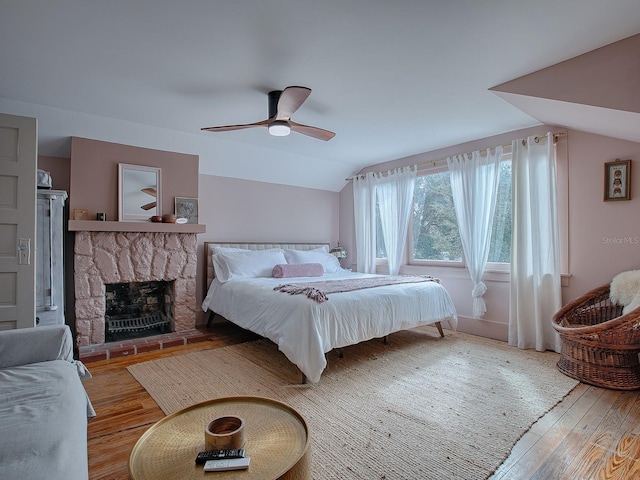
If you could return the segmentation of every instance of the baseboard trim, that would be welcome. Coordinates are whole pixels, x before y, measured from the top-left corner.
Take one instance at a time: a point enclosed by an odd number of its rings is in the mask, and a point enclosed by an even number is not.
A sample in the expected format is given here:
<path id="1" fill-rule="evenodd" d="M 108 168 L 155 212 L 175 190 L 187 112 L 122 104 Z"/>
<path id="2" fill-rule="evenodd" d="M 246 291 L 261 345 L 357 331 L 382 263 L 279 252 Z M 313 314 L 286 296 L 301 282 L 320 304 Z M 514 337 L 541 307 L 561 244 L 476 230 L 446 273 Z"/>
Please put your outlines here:
<path id="1" fill-rule="evenodd" d="M 490 320 L 474 318 L 460 315 L 458 317 L 458 326 L 457 330 L 461 332 L 507 342 L 508 338 L 508 325 L 506 324 Z"/>

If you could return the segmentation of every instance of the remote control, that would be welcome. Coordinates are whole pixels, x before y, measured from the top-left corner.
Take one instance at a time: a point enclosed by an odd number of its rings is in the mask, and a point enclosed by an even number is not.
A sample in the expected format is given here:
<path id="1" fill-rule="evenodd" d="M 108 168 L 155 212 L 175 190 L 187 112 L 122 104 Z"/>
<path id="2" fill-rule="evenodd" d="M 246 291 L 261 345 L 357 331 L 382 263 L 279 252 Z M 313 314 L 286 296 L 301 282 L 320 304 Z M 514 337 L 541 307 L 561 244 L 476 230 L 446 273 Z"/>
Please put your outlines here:
<path id="1" fill-rule="evenodd" d="M 250 458 L 234 458 L 236 459 L 214 460 L 210 460 L 205 463 L 204 468 L 204 472 L 226 471 L 233 470 L 239 470 L 248 469 L 250 462 Z"/>
<path id="2" fill-rule="evenodd" d="M 199 452 L 196 458 L 196 464 L 204 464 L 210 460 L 219 460 L 241 458 L 245 457 L 245 449 L 228 449 L 226 450 L 215 450 L 205 451 Z"/>

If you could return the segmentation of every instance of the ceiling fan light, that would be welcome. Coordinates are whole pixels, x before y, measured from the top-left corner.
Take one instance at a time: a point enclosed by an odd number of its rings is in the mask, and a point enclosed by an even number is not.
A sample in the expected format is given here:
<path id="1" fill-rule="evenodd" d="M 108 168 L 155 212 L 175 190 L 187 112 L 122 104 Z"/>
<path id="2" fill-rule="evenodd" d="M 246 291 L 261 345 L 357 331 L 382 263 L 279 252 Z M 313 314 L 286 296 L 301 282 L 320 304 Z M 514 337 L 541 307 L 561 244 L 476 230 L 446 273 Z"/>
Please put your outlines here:
<path id="1" fill-rule="evenodd" d="M 291 129 L 289 123 L 285 121 L 279 120 L 275 120 L 269 124 L 268 129 L 270 135 L 275 136 L 286 136 L 290 134 Z"/>

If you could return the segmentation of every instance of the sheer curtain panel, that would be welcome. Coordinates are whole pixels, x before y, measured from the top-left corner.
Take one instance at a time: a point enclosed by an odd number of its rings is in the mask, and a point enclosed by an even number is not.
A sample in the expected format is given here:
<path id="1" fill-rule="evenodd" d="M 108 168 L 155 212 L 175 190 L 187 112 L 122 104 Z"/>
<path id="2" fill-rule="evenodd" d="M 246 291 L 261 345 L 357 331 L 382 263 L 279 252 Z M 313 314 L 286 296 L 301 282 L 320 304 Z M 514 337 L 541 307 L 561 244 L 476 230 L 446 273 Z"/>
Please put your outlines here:
<path id="1" fill-rule="evenodd" d="M 531 137 L 513 142 L 512 174 L 513 190 L 512 220 L 513 224 L 512 245 L 509 332 L 509 344 L 523 348 L 534 348 L 539 351 L 550 350 L 560 351 L 560 340 L 552 325 L 552 316 L 561 308 L 561 285 L 559 251 L 559 235 L 557 205 L 555 150 L 552 133 L 548 133 L 545 137 Z"/>
<path id="2" fill-rule="evenodd" d="M 499 145 L 492 153 L 490 149 L 482 152 L 478 151 L 473 151 L 470 158 L 466 155 L 459 155 L 447 158 L 455 210 L 464 254 L 473 285 L 472 293 L 473 301 L 472 313 L 474 318 L 479 318 L 487 311 L 483 296 L 487 289 L 482 280 L 489 254 L 493 221 L 499 182 L 499 168 L 503 153 L 503 149 Z"/>
<path id="3" fill-rule="evenodd" d="M 376 190 L 382 230 L 388 262 L 389 275 L 398 275 L 406 241 L 415 185 L 416 173 L 416 167 L 409 166 L 388 172 L 386 176 L 380 175 L 376 180 Z"/>
<path id="4" fill-rule="evenodd" d="M 354 212 L 357 272 L 365 273 L 375 273 L 376 267 L 376 202 L 375 179 L 375 174 L 371 172 L 366 174 L 356 176 L 353 180 Z"/>

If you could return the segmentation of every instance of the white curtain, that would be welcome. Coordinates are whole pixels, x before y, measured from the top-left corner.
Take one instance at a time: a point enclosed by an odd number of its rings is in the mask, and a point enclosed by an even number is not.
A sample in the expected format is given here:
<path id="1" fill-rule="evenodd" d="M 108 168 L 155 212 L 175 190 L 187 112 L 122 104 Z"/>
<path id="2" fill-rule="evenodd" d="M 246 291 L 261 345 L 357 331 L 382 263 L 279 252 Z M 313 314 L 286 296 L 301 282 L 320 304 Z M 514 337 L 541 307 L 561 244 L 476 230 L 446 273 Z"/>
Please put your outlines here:
<path id="1" fill-rule="evenodd" d="M 356 176 L 353 180 L 354 212 L 357 271 L 364 273 L 375 273 L 376 265 L 376 202 L 375 179 L 375 174 L 371 172 L 366 174 Z"/>
<path id="2" fill-rule="evenodd" d="M 509 344 L 521 348 L 534 348 L 539 351 L 550 350 L 560 351 L 560 339 L 552 326 L 552 316 L 561 308 L 561 287 L 557 204 L 555 150 L 552 133 L 548 133 L 545 137 L 531 137 L 513 142 L 512 175 L 512 224 L 511 277 L 509 335 Z"/>
<path id="3" fill-rule="evenodd" d="M 390 275 L 398 275 L 406 241 L 409 221 L 413 199 L 416 176 L 416 167 L 410 166 L 388 172 L 386 176 L 379 175 L 376 180 L 376 187 L 377 197 L 380 214 L 381 227 L 386 250 Z"/>
<path id="4" fill-rule="evenodd" d="M 447 158 L 455 210 L 464 254 L 473 285 L 472 293 L 473 301 L 473 317 L 479 318 L 487 311 L 483 296 L 487 289 L 482 280 L 489 254 L 494 214 L 497 196 L 499 180 L 499 168 L 503 150 L 500 145 L 492 153 L 489 149 L 484 152 L 474 151 L 469 158 L 466 154 Z"/>

